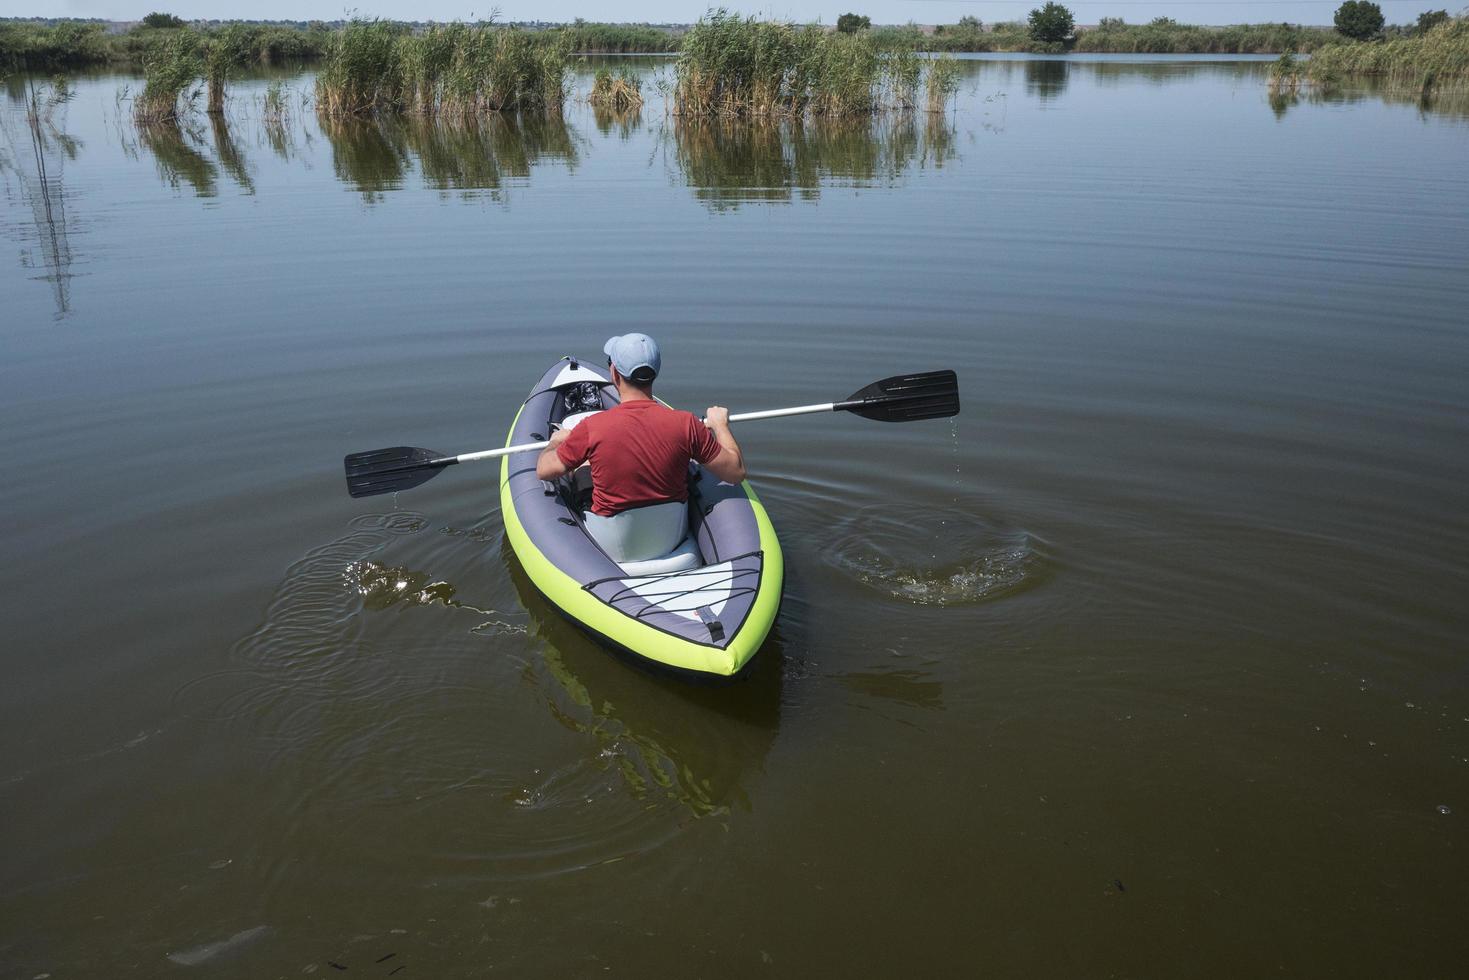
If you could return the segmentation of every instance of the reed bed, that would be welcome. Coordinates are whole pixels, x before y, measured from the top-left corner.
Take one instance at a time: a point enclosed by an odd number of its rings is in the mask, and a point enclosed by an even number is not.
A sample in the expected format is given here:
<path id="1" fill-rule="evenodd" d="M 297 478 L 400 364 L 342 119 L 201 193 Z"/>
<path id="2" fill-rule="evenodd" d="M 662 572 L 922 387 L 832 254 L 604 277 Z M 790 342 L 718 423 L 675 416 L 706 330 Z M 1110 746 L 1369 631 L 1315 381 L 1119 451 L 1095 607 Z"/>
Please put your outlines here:
<path id="1" fill-rule="evenodd" d="M 156 123 L 178 119 L 180 102 L 188 89 L 200 76 L 203 64 L 199 54 L 199 38 L 190 31 L 179 31 L 157 48 L 144 63 L 145 86 L 134 103 L 134 116 L 141 123 Z"/>
<path id="2" fill-rule="evenodd" d="M 1332 85 L 1354 76 L 1379 78 L 1395 88 L 1410 90 L 1426 95 L 1439 88 L 1469 86 L 1469 18 L 1460 17 L 1449 20 L 1418 35 L 1377 42 L 1355 42 L 1334 46 L 1314 54 L 1305 69 L 1306 78 L 1315 85 Z"/>
<path id="3" fill-rule="evenodd" d="M 374 112 L 407 112 L 429 115 L 445 114 L 466 116 L 489 112 L 528 110 L 560 111 L 565 100 L 568 52 L 564 38 L 538 37 L 515 28 L 461 24 L 437 25 L 419 34 L 408 33 L 400 26 L 381 21 L 352 21 L 331 39 L 317 81 L 318 110 L 328 116 L 359 115 Z"/>
<path id="4" fill-rule="evenodd" d="M 1079 32 L 1072 49 L 1079 52 L 1180 54 L 1193 53 L 1306 53 L 1338 44 L 1342 39 L 1334 30 L 1281 23 L 1214 27 L 1181 24 L 1161 16 L 1146 24 L 1128 25 L 1119 18 L 1103 18 L 1100 26 Z"/>
<path id="5" fill-rule="evenodd" d="M 64 22 L 53 24 L 23 21 L 0 22 L 0 64 L 23 64 L 42 69 L 71 68 L 110 63 L 142 65 L 182 30 L 204 39 L 228 30 L 237 37 L 238 66 L 313 59 L 321 55 L 330 33 L 321 27 L 303 30 L 281 25 L 234 23 L 214 31 L 198 33 L 188 28 L 153 28 L 140 26 L 121 34 L 108 34 L 100 23 Z"/>
<path id="6" fill-rule="evenodd" d="M 941 113 L 946 111 L 951 97 L 957 92 L 960 82 L 960 66 L 955 59 L 947 55 L 939 55 L 930 62 L 927 83 L 927 111 L 931 113 Z"/>
<path id="7" fill-rule="evenodd" d="M 569 50 L 579 53 L 657 53 L 678 51 L 680 43 L 680 36 L 672 31 L 644 25 L 578 22 L 550 30 L 563 35 Z"/>
<path id="8" fill-rule="evenodd" d="M 588 101 L 595 106 L 603 107 L 616 111 L 623 111 L 641 106 L 644 101 L 641 92 L 641 79 L 624 68 L 615 73 L 604 67 L 597 71 L 593 85 L 588 96 Z"/>
<path id="9" fill-rule="evenodd" d="M 675 114 L 758 117 L 789 117 L 807 114 L 837 116 L 870 113 L 884 107 L 914 104 L 921 64 L 912 47 L 882 45 L 870 31 L 853 34 L 830 33 L 814 25 L 801 25 L 744 18 L 721 9 L 710 12 L 685 34 L 675 71 L 674 106 Z"/>
<path id="10" fill-rule="evenodd" d="M 1272 64 L 1269 74 L 1269 90 L 1272 96 L 1284 94 L 1295 94 L 1299 89 L 1303 81 L 1304 65 L 1290 53 L 1286 51 Z"/>

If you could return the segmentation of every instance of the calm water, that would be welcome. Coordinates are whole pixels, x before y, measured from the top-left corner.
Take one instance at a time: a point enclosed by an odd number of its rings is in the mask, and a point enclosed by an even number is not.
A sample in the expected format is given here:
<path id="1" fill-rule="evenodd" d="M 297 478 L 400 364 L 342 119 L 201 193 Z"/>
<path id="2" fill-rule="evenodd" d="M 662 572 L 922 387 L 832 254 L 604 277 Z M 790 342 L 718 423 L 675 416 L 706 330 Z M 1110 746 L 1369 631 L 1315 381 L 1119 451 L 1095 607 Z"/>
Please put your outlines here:
<path id="1" fill-rule="evenodd" d="M 652 60 L 643 113 L 614 119 L 576 101 L 558 122 L 320 124 L 298 93 L 284 122 L 262 119 L 263 80 L 240 85 L 227 124 L 140 131 L 129 120 L 122 76 L 83 78 L 32 135 L 24 79 L 8 79 L 0 157 L 0 446 L 6 541 L 0 571 L 0 976 L 335 976 L 603 975 L 1448 976 L 1462 972 L 1469 849 L 1469 180 L 1469 113 L 1358 94 L 1271 106 L 1257 59 L 976 59 L 951 115 L 805 127 L 690 124 L 665 116 Z M 780 623 L 745 683 L 693 689 L 642 674 L 594 646 L 533 595 L 503 539 L 492 468 L 464 467 L 397 499 L 349 500 L 339 470 L 345 452 L 403 443 L 462 453 L 499 444 L 528 385 L 559 354 L 596 355 L 605 336 L 630 328 L 663 341 L 667 400 L 748 410 L 829 400 L 897 371 L 956 368 L 966 405 L 955 421 L 889 427 L 842 416 L 751 424 L 738 435 L 785 546 L 790 578 Z"/>

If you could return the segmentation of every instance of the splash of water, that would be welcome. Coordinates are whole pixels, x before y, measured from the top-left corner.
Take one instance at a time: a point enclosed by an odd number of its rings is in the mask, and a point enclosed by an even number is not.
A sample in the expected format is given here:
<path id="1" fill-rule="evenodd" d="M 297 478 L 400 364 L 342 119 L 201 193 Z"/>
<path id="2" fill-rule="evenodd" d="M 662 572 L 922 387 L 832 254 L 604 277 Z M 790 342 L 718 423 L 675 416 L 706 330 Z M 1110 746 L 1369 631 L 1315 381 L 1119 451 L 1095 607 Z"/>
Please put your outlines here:
<path id="1" fill-rule="evenodd" d="M 824 556 L 828 564 L 861 583 L 892 598 L 921 605 L 949 606 L 987 601 L 1031 587 L 1043 577 L 1044 561 L 1027 532 L 954 509 L 941 511 L 916 508 L 898 514 L 874 507 L 851 513 L 840 520 Z"/>

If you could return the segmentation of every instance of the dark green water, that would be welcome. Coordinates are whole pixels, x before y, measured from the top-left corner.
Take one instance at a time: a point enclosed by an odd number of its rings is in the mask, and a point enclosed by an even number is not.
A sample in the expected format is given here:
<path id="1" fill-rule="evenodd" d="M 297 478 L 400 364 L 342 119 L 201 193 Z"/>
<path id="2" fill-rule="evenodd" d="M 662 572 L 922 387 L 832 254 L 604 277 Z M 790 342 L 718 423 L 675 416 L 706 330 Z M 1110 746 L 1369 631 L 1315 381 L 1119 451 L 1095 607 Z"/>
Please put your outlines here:
<path id="1" fill-rule="evenodd" d="M 263 81 L 240 85 L 227 124 L 138 131 L 116 77 L 83 78 L 34 134 L 23 118 L 28 86 L 10 79 L 0 149 L 0 445 L 5 544 L 0 571 L 0 976 L 336 976 L 592 976 L 1454 976 L 1462 972 L 1469 837 L 1469 193 L 1466 113 L 1359 94 L 1271 107 L 1260 60 L 976 60 L 952 114 L 840 126 L 697 126 L 667 118 L 656 92 L 640 116 L 614 120 L 574 101 L 561 122 L 324 125 L 297 104 L 281 125 L 262 120 Z M 843 417 L 756 423 L 738 433 L 787 553 L 788 589 L 778 627 L 747 680 L 729 689 L 688 688 L 636 672 L 574 631 L 530 591 L 503 539 L 491 468 L 463 467 L 397 499 L 349 500 L 340 474 L 343 453 L 403 443 L 461 452 L 498 445 L 526 389 L 550 361 L 632 328 L 661 339 L 670 402 L 748 410 L 828 400 L 896 371 L 955 367 L 965 408 L 955 421 L 891 427 Z"/>

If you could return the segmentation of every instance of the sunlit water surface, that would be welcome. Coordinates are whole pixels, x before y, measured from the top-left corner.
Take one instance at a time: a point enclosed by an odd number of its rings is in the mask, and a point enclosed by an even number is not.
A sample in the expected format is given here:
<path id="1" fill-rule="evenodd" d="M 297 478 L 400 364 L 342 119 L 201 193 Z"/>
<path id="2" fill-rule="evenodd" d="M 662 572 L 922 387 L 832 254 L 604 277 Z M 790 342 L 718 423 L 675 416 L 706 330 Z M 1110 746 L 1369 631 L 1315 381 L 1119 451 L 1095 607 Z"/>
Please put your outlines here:
<path id="1" fill-rule="evenodd" d="M 320 122 L 309 106 L 310 75 L 285 72 L 291 111 L 264 117 L 265 78 L 238 83 L 227 119 L 139 129 L 128 116 L 134 77 L 75 78 L 64 102 L 49 79 L 8 78 L 0 156 L 0 401 L 6 543 L 0 569 L 0 976 L 480 976 L 875 976 L 1451 976 L 1463 970 L 1469 805 L 1469 317 L 1469 112 L 1366 91 L 1270 102 L 1261 59 L 973 59 L 951 113 L 797 125 L 702 124 L 665 113 L 666 61 L 634 59 L 650 99 L 640 114 L 611 116 L 574 99 L 561 120 Z M 666 351 L 660 393 L 675 404 L 755 409 L 830 400 L 893 372 L 951 367 L 960 375 L 965 410 L 956 420 L 893 427 L 844 416 L 758 423 L 738 431 L 790 568 L 781 620 L 743 683 L 706 690 L 645 675 L 593 645 L 535 595 L 503 539 L 492 466 L 459 468 L 402 497 L 350 501 L 339 473 L 343 453 L 402 443 L 461 453 L 498 444 L 529 385 L 556 355 L 595 356 L 609 333 L 652 332 Z"/>

